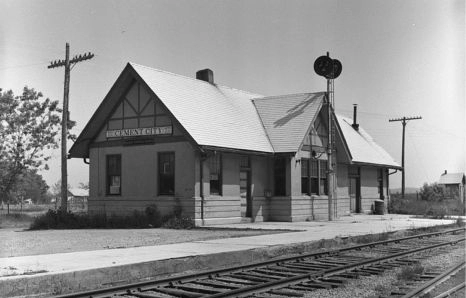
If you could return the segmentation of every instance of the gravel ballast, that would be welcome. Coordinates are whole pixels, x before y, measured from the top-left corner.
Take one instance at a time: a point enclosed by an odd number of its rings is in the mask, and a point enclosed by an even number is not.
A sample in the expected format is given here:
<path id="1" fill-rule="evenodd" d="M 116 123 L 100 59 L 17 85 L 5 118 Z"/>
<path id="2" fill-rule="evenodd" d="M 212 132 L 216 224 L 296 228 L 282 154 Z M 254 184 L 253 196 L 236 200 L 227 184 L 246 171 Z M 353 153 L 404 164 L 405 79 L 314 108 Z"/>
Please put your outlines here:
<path id="1" fill-rule="evenodd" d="M 310 292 L 304 296 L 306 297 L 336 297 L 340 298 L 367 297 L 384 297 L 389 296 L 390 292 L 405 284 L 404 282 L 399 280 L 398 277 L 403 268 L 395 268 L 397 269 L 387 271 L 379 276 L 375 275 L 363 277 L 354 280 L 350 280 L 344 287 L 327 290 L 319 290 Z M 425 268 L 425 271 L 435 271 L 440 272 L 460 262 L 465 259 L 465 244 L 462 243 L 448 253 L 443 253 L 435 256 L 427 257 L 420 262 L 420 265 Z"/>

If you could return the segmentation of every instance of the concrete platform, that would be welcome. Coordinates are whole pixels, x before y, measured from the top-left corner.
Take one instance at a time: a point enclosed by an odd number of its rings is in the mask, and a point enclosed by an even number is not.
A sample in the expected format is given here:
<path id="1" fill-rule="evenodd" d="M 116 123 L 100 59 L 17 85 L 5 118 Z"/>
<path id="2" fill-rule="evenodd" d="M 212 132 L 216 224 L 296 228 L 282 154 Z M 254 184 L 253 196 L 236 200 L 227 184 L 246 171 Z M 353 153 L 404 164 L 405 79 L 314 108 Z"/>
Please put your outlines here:
<path id="1" fill-rule="evenodd" d="M 405 215 L 354 215 L 342 217 L 331 222 L 298 222 L 290 223 L 278 222 L 246 223 L 214 226 L 222 228 L 279 229 L 293 230 L 288 233 L 212 240 L 154 246 L 114 249 L 4 258 L 0 258 L 0 266 L 3 270 L 0 274 L 0 297 L 10 297 L 27 295 L 37 297 L 88 289 L 139 280 L 160 277 L 188 271 L 207 270 L 220 266 L 230 266 L 262 260 L 288 253 L 300 253 L 314 249 L 316 241 L 338 237 L 342 238 L 368 234 L 373 234 L 438 225 L 454 224 L 455 220 L 441 220 L 418 218 Z M 12 271 L 7 273 L 8 268 Z"/>

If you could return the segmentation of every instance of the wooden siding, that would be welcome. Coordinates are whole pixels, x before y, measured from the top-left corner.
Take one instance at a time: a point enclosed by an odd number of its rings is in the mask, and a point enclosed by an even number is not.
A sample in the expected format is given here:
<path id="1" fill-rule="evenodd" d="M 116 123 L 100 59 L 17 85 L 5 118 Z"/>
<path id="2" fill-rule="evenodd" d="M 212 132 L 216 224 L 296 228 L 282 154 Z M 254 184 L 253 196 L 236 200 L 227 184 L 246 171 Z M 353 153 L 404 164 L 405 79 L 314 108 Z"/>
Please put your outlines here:
<path id="1" fill-rule="evenodd" d="M 171 212 L 176 204 L 176 197 L 180 200 L 182 206 L 188 214 L 193 212 L 193 203 L 186 203 L 194 197 L 194 152 L 190 144 L 186 142 L 148 145 L 125 147 L 105 147 L 91 148 L 90 153 L 91 162 L 90 169 L 90 185 L 89 212 L 97 212 L 105 206 L 105 212 L 109 211 L 121 214 L 144 209 L 149 205 L 156 204 L 161 211 Z M 168 151 L 175 152 L 175 196 L 158 196 L 158 152 L 166 152 Z M 122 165 L 121 190 L 121 195 L 117 196 L 106 195 L 106 158 L 107 154 L 121 154 Z"/>
<path id="2" fill-rule="evenodd" d="M 289 197 L 273 197 L 269 199 L 269 216 L 268 220 L 273 221 L 291 221 L 291 198 Z"/>
<path id="3" fill-rule="evenodd" d="M 151 198 L 137 197 L 111 198 L 105 198 L 88 200 L 88 209 L 90 214 L 104 213 L 108 215 L 130 215 L 135 211 L 144 212 L 147 207 L 155 205 L 162 216 L 165 215 L 172 214 L 175 206 L 181 206 L 183 214 L 188 215 L 192 215 L 194 212 L 194 200 L 186 198 L 179 198 L 164 196 Z"/>
<path id="4" fill-rule="evenodd" d="M 253 197 L 252 204 L 252 215 L 253 221 L 257 222 L 268 221 L 270 216 L 270 208 L 269 199 L 266 198 L 262 196 L 255 196 L 257 197 Z"/>

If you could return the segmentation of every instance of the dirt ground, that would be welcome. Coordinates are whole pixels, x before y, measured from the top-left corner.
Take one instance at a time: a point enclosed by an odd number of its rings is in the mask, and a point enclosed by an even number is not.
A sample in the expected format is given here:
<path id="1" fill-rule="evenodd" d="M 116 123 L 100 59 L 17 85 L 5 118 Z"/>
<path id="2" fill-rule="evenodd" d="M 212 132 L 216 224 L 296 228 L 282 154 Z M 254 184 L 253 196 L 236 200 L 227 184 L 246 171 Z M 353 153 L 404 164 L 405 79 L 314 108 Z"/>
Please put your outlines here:
<path id="1" fill-rule="evenodd" d="M 8 215 L 0 212 L 0 258 L 9 257 L 48 254 L 107 249 L 148 246 L 226 238 L 252 236 L 266 234 L 282 233 L 287 231 L 271 230 L 231 229 L 216 229 L 198 228 L 190 230 L 160 229 L 102 229 L 44 230 L 28 231 L 29 226 L 35 216 L 45 211 L 41 210 L 36 212 L 24 212 L 20 216 Z"/>
<path id="2" fill-rule="evenodd" d="M 267 230 L 240 230 L 218 229 L 199 229 L 185 230 L 163 229 L 97 229 L 75 230 L 51 230 L 29 231 L 19 228 L 4 228 L 0 230 L 0 257 L 8 257 L 47 254 L 94 250 L 121 248 L 158 245 L 176 243 L 226 238 L 252 236 L 266 234 L 282 233 L 287 231 Z"/>

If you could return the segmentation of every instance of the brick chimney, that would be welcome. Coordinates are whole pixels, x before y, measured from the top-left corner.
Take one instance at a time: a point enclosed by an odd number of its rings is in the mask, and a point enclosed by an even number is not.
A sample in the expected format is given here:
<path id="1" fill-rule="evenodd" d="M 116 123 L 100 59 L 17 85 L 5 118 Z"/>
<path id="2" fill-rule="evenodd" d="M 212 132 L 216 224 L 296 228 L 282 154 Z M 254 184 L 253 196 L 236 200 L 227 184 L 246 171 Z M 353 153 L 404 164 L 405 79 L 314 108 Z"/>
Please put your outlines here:
<path id="1" fill-rule="evenodd" d="M 353 122 L 352 127 L 356 130 L 360 129 L 359 128 L 359 124 L 357 122 L 357 104 L 353 104 Z"/>
<path id="2" fill-rule="evenodd" d="M 214 80 L 213 71 L 209 69 L 203 69 L 205 70 L 200 70 L 196 72 L 196 79 L 205 81 L 211 84 L 214 84 Z"/>

